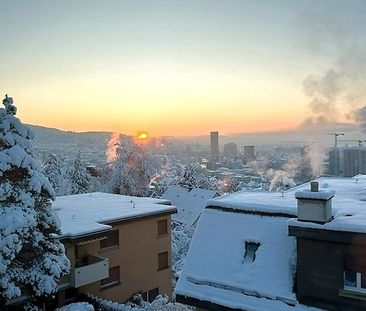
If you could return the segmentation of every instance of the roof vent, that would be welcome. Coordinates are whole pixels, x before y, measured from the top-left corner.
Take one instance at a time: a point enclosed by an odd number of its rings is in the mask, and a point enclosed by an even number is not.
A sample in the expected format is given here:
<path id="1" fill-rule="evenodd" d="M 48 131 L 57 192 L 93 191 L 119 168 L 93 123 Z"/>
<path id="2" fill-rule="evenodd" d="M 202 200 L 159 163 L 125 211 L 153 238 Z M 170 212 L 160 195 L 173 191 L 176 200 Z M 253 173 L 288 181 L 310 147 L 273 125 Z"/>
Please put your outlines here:
<path id="1" fill-rule="evenodd" d="M 313 180 L 310 184 L 310 190 L 303 190 L 295 192 L 295 196 L 298 201 L 298 220 L 303 221 L 313 222 L 322 224 L 328 222 L 332 219 L 332 212 L 331 199 L 335 196 L 335 191 L 323 190 L 319 190 L 319 182 Z"/>

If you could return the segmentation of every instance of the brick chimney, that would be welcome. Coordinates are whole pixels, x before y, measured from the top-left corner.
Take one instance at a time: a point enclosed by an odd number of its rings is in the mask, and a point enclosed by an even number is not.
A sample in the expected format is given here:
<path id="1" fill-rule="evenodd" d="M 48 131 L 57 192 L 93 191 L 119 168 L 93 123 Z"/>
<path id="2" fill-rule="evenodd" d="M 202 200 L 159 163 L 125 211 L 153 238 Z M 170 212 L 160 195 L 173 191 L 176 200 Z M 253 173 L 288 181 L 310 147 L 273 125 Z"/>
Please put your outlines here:
<path id="1" fill-rule="evenodd" d="M 295 194 L 298 204 L 298 220 L 301 221 L 313 222 L 323 224 L 330 221 L 332 218 L 332 199 L 335 195 L 335 191 L 331 191 L 319 190 L 319 181 L 312 181 L 310 184 L 310 190 L 305 190 L 297 191 Z"/>

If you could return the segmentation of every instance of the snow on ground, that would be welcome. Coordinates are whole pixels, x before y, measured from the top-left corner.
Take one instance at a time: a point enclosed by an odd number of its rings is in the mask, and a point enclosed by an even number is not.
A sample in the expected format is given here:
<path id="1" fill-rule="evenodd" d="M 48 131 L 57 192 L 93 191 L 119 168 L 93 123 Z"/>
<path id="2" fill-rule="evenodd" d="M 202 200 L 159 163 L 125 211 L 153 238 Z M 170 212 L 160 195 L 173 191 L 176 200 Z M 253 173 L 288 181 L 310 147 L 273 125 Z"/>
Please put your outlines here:
<path id="1" fill-rule="evenodd" d="M 135 197 L 113 194 L 94 192 L 96 193 L 81 194 L 57 197 L 52 206 L 60 218 L 61 224 L 61 237 L 72 237 L 102 231 L 108 230 L 112 227 L 104 223 L 127 219 L 166 212 L 176 212 L 176 207 L 169 205 L 170 201 L 158 199 Z"/>
<path id="2" fill-rule="evenodd" d="M 88 303 L 84 302 L 79 302 L 81 303 L 73 303 L 65 306 L 61 308 L 56 309 L 56 311 L 94 311 L 94 307 Z"/>

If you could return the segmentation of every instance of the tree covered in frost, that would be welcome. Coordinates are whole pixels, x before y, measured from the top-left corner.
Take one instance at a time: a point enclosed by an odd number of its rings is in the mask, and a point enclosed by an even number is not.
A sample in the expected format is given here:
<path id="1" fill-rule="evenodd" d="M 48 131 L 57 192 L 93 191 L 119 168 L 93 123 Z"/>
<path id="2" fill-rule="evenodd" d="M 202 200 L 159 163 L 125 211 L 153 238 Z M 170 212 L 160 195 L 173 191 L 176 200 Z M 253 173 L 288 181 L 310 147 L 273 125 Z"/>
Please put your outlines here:
<path id="1" fill-rule="evenodd" d="M 183 268 L 189 248 L 190 248 L 191 241 L 193 237 L 194 232 L 194 228 L 187 226 L 182 225 L 175 227 L 172 231 L 172 268 L 173 276 L 178 273 L 178 275 Z"/>
<path id="2" fill-rule="evenodd" d="M 0 108 L 0 304 L 24 294 L 34 297 L 41 296 L 46 296 L 56 291 L 58 279 L 69 271 L 69 261 L 65 255 L 64 245 L 56 239 L 55 234 L 59 232 L 60 221 L 51 207 L 54 192 L 48 180 L 43 173 L 41 165 L 33 149 L 31 141 L 34 134 L 15 117 L 16 111 L 12 98 L 7 97 L 2 101 L 6 109 Z"/>
<path id="3" fill-rule="evenodd" d="M 149 188 L 150 182 L 153 177 L 160 169 L 160 164 L 158 160 L 141 145 L 133 143 L 126 143 L 118 145 L 116 152 L 117 158 L 111 163 L 109 172 L 105 177 L 106 179 L 107 191 L 112 193 L 135 196 L 147 196 L 149 192 Z"/>
<path id="4" fill-rule="evenodd" d="M 189 190 L 193 189 L 198 187 L 198 183 L 197 174 L 196 170 L 194 169 L 192 165 L 187 165 L 189 166 L 185 166 L 182 175 L 179 180 L 179 185 Z"/>
<path id="5" fill-rule="evenodd" d="M 219 192 L 223 194 L 225 193 L 229 193 L 236 192 L 242 190 L 242 183 L 235 177 L 224 177 L 223 179 L 219 181 L 218 186 Z"/>
<path id="6" fill-rule="evenodd" d="M 218 181 L 216 177 L 212 176 L 207 176 L 209 177 L 204 176 L 199 179 L 198 180 L 198 188 L 209 190 L 217 191 L 218 189 Z"/>
<path id="7" fill-rule="evenodd" d="M 72 167 L 71 167 L 69 172 L 68 175 L 68 192 L 71 194 L 87 193 L 90 189 L 90 176 L 86 170 L 85 166 L 82 162 L 80 152 L 79 152 L 76 157 Z"/>
<path id="8" fill-rule="evenodd" d="M 58 159 L 55 154 L 50 154 L 48 157 L 44 166 L 44 172 L 46 176 L 51 184 L 57 196 L 60 194 L 60 190 L 62 189 L 63 175 L 60 164 Z"/>

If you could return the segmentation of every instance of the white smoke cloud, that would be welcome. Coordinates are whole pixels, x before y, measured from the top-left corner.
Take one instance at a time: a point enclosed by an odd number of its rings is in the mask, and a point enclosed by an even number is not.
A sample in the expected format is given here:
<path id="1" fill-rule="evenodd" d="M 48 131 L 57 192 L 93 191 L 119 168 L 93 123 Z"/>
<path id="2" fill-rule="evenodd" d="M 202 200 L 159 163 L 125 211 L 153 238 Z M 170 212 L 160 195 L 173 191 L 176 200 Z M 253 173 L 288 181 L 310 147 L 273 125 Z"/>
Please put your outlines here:
<path id="1" fill-rule="evenodd" d="M 118 146 L 120 143 L 121 138 L 119 133 L 111 133 L 111 136 L 107 144 L 106 150 L 105 154 L 107 159 L 107 162 L 112 162 L 116 159 L 117 155 L 116 153 L 117 151 Z"/>

